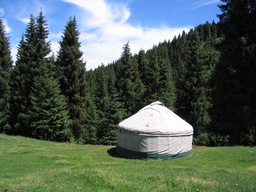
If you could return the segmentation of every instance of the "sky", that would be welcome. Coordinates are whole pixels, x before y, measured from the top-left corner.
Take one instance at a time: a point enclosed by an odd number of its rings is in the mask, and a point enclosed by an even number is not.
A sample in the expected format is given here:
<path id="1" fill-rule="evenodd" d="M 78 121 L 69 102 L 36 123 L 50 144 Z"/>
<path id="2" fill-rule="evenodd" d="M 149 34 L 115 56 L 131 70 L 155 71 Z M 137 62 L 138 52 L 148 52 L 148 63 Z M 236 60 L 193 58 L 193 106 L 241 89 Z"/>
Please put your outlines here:
<path id="1" fill-rule="evenodd" d="M 31 13 L 36 17 L 42 8 L 49 30 L 49 35 L 48 39 L 51 43 L 52 52 L 56 55 L 59 49 L 59 43 L 62 39 L 62 35 L 69 18 L 75 16 L 78 24 L 78 29 L 80 33 L 79 40 L 82 43 L 80 49 L 83 53 L 83 59 L 86 63 L 86 70 L 94 69 L 103 64 L 106 65 L 119 59 L 122 53 L 124 44 L 129 43 L 132 54 L 138 53 L 141 49 L 146 50 L 150 49 L 161 42 L 171 40 L 183 32 L 187 32 L 192 28 L 207 22 L 219 21 L 217 14 L 222 14 L 217 5 L 223 3 L 219 0 L 0 0 L 0 16 L 4 22 L 6 32 L 11 45 L 12 59 L 16 61 L 17 48 L 22 35 L 25 31 Z"/>

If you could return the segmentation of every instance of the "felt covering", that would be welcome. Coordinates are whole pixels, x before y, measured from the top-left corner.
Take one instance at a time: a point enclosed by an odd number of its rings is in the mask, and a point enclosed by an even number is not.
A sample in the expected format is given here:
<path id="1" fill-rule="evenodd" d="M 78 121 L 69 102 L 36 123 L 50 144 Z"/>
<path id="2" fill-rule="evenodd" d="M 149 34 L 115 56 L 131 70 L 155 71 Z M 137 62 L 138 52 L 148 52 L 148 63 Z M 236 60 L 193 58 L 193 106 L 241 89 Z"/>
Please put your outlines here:
<path id="1" fill-rule="evenodd" d="M 171 159 L 175 157 L 181 157 L 190 155 L 192 150 L 193 127 L 162 104 L 161 102 L 157 101 L 143 108 L 135 114 L 131 116 L 123 121 L 118 125 L 117 145 L 117 151 L 120 155 L 133 158 Z"/>

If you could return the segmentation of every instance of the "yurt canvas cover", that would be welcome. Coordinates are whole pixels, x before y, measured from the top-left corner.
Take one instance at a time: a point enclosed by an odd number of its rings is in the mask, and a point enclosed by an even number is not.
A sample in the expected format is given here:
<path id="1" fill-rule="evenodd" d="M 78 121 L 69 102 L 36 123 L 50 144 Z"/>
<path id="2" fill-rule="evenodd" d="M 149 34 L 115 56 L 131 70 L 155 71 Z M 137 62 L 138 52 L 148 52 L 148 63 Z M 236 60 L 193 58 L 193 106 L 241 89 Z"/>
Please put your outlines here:
<path id="1" fill-rule="evenodd" d="M 162 104 L 161 102 L 157 101 L 143 108 L 135 114 L 118 124 L 117 147 L 117 151 L 119 155 L 130 158 L 155 159 L 172 159 L 179 158 L 191 155 L 192 147 L 193 127 Z"/>

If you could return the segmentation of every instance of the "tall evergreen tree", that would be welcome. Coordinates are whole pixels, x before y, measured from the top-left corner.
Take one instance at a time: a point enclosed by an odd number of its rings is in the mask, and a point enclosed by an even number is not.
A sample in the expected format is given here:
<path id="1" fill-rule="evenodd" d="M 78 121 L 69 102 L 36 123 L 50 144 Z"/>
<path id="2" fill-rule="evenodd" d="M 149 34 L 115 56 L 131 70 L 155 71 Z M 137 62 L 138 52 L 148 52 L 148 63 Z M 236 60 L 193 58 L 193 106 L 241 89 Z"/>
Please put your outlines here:
<path id="1" fill-rule="evenodd" d="M 122 54 L 118 68 L 117 77 L 118 75 L 118 90 L 120 93 L 120 100 L 122 104 L 123 102 L 123 106 L 126 111 L 126 116 L 129 116 L 137 111 L 137 101 L 139 97 L 138 94 L 139 94 L 138 90 L 141 90 L 142 86 L 142 83 L 139 75 L 138 68 L 138 64 L 132 57 L 132 53 L 131 55 L 129 43 L 128 43 L 124 45 Z"/>
<path id="2" fill-rule="evenodd" d="M 107 80 L 106 67 L 102 65 L 95 70 L 96 76 L 96 83 L 95 98 L 95 102 L 97 107 L 97 111 L 99 116 L 99 120 L 98 124 L 97 135 L 98 140 L 101 142 L 103 141 L 106 134 L 106 130 L 108 127 L 107 111 L 107 107 L 110 103 L 110 97 L 108 93 L 108 84 Z"/>
<path id="3" fill-rule="evenodd" d="M 160 88 L 160 69 L 159 58 L 157 54 L 157 49 L 155 46 L 152 50 L 148 51 L 148 67 L 145 68 L 145 79 L 143 79 L 144 85 L 145 85 L 145 89 L 144 98 L 146 98 L 147 102 L 150 103 L 154 101 L 159 100 Z"/>
<path id="4" fill-rule="evenodd" d="M 202 134 L 205 134 L 211 120 L 210 116 L 209 111 L 211 107 L 211 81 L 213 70 L 215 65 L 218 60 L 214 55 L 215 54 L 214 50 L 210 49 L 204 41 L 205 39 L 205 33 L 200 34 L 200 30 L 196 29 L 197 30 L 191 30 L 188 35 L 188 48 L 189 52 L 188 56 L 186 78 L 183 79 L 183 90 L 182 95 L 180 95 L 178 103 L 181 106 L 179 110 L 180 114 L 190 123 L 194 126 L 194 132 L 197 143 L 204 144 L 209 144 L 209 141 L 202 138 Z M 200 36 L 203 35 L 203 37 Z"/>
<path id="5" fill-rule="evenodd" d="M 100 119 L 97 134 L 100 143 L 104 143 L 107 141 L 112 140 L 116 140 L 116 126 L 121 120 L 123 115 L 120 102 L 118 101 L 118 97 L 117 92 L 115 87 L 116 77 L 112 67 L 111 66 L 107 66 L 107 67 L 102 66 L 97 69 L 97 92 L 96 96 L 97 100 L 96 100 L 98 112 Z"/>
<path id="6" fill-rule="evenodd" d="M 173 79 L 173 75 L 170 63 L 165 59 L 160 59 L 159 63 L 160 67 L 160 82 L 158 88 L 159 89 L 158 100 L 162 101 L 166 107 L 170 108 L 171 110 L 175 111 L 176 93 L 176 89 L 175 84 Z"/>
<path id="7" fill-rule="evenodd" d="M 18 48 L 17 61 L 12 74 L 12 106 L 12 114 L 11 121 L 13 129 L 12 133 L 19 134 L 26 136 L 32 136 L 32 128 L 30 125 L 29 109 L 32 107 L 31 98 L 30 100 L 31 89 L 35 78 L 43 73 L 41 70 L 41 65 L 45 65 L 47 60 L 46 58 L 50 51 L 50 44 L 47 39 L 49 33 L 48 31 L 46 22 L 42 12 L 42 10 L 36 18 L 32 15 L 30 16 L 30 20 L 28 24 L 24 35 L 23 35 Z"/>
<path id="8" fill-rule="evenodd" d="M 226 4 L 220 5 L 221 12 L 223 13 L 219 15 L 220 21 L 219 25 L 224 35 L 224 39 L 219 47 L 220 48 L 221 56 L 220 62 L 216 68 L 215 78 L 214 107 L 214 132 L 229 137 L 229 142 L 237 144 L 249 144 L 251 145 L 256 143 L 256 123 L 255 119 L 256 113 L 256 88 L 255 84 L 256 80 L 256 36 L 256 4 L 254 0 L 221 0 Z"/>
<path id="9" fill-rule="evenodd" d="M 175 82 L 178 93 L 177 91 L 178 98 L 181 91 L 182 93 L 182 86 L 180 86 L 181 82 L 185 77 L 186 71 L 186 66 L 188 54 L 187 55 L 188 50 L 187 45 L 187 35 L 183 30 L 182 36 L 179 35 L 177 38 L 175 37 L 169 46 L 169 51 L 172 69 L 173 71 L 174 82 Z"/>
<path id="10" fill-rule="evenodd" d="M 62 94 L 66 97 L 66 101 L 68 105 L 69 114 L 72 121 L 71 128 L 72 126 L 72 133 L 76 141 L 80 139 L 83 142 L 85 142 L 87 138 L 85 138 L 86 134 L 85 124 L 86 116 L 85 104 L 86 100 L 86 91 L 85 64 L 82 59 L 83 53 L 80 51 L 79 32 L 77 28 L 77 22 L 75 17 L 70 18 L 67 24 L 63 33 L 62 40 L 60 43 L 60 49 L 58 53 L 57 60 L 56 64 L 59 77 L 58 77 Z"/>
<path id="11" fill-rule="evenodd" d="M 12 113 L 11 116 L 12 134 L 18 134 L 23 135 L 28 137 L 32 130 L 28 130 L 29 128 L 28 116 L 26 114 L 29 101 L 30 88 L 33 80 L 32 75 L 29 70 L 35 66 L 33 66 L 34 62 L 31 56 L 36 54 L 34 48 L 36 40 L 33 40 L 35 33 L 35 19 L 31 14 L 30 21 L 27 26 L 25 34 L 23 34 L 20 42 L 18 46 L 17 60 L 13 71 L 11 75 L 12 75 L 12 79 L 11 90 L 12 88 L 11 109 Z"/>
<path id="12" fill-rule="evenodd" d="M 0 132 L 8 132 L 9 126 L 10 106 L 10 95 L 11 97 L 10 88 L 10 76 L 12 68 L 12 61 L 11 56 L 10 45 L 7 37 L 6 36 L 5 28 L 2 20 L 0 17 L 0 94 Z"/>
<path id="13" fill-rule="evenodd" d="M 47 65 L 43 65 L 40 70 L 44 73 L 35 77 L 31 89 L 30 98 L 31 102 L 31 106 L 28 112 L 30 119 L 30 125 L 32 132 L 32 137 L 45 140 L 57 141 L 61 142 L 70 140 L 71 134 L 70 125 L 70 121 L 64 96 L 60 94 L 60 90 L 59 85 L 57 81 L 51 74 L 48 70 Z"/>
<path id="14" fill-rule="evenodd" d="M 108 88 L 109 100 L 110 100 L 107 106 L 106 107 L 106 117 L 108 120 L 107 125 L 108 123 L 108 126 L 106 130 L 105 138 L 108 140 L 116 140 L 117 135 L 117 131 L 116 127 L 118 123 L 122 120 L 124 115 L 123 111 L 125 111 L 121 108 L 121 104 L 118 100 L 118 95 L 117 90 L 115 86 L 117 80 L 116 75 L 116 74 L 113 67 L 112 66 L 108 66 L 107 68 L 108 80 Z"/>
<path id="15" fill-rule="evenodd" d="M 141 102 L 140 108 L 149 104 L 148 97 L 146 97 L 148 84 L 147 81 L 147 73 L 149 70 L 149 62 L 147 56 L 147 55 L 144 50 L 140 50 L 138 54 L 138 68 L 142 85 L 144 88 L 141 98 Z"/>

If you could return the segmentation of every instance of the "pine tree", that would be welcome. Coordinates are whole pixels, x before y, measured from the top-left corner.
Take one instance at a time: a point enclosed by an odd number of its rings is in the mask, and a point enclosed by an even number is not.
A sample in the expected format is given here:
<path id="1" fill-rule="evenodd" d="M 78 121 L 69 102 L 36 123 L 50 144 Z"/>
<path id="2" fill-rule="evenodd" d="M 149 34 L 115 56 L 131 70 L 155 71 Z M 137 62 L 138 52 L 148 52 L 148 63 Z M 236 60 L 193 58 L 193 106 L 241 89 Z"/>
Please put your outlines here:
<path id="1" fill-rule="evenodd" d="M 174 110 L 174 106 L 176 98 L 176 94 L 172 71 L 167 47 L 167 41 L 157 47 L 155 47 L 147 52 L 147 56 L 144 55 L 144 51 L 140 52 L 138 57 L 141 74 L 141 78 L 144 86 L 145 86 L 145 90 L 143 98 L 145 99 L 145 105 L 158 100 L 164 103 L 168 107 Z"/>
<path id="2" fill-rule="evenodd" d="M 44 72 L 40 75 L 35 77 L 32 86 L 30 96 L 31 106 L 28 112 L 29 113 L 31 130 L 32 130 L 32 137 L 45 140 L 57 141 L 61 142 L 65 141 L 69 141 L 71 136 L 70 124 L 70 120 L 68 114 L 66 103 L 63 95 L 61 95 L 58 83 L 56 79 L 52 76 L 50 76 L 50 71 L 49 73 L 46 64 L 45 66 L 41 66 L 41 70 Z"/>
<path id="3" fill-rule="evenodd" d="M 98 143 L 97 131 L 99 127 L 99 117 L 97 112 L 97 108 L 95 103 L 90 95 L 90 93 L 87 93 L 86 104 L 86 122 L 85 120 L 86 126 L 86 130 L 84 138 L 85 138 L 84 142 L 86 143 L 93 144 Z"/>
<path id="4" fill-rule="evenodd" d="M 138 91 L 142 85 L 141 78 L 140 80 L 138 69 L 138 64 L 132 57 L 132 53 L 131 55 L 129 43 L 128 43 L 124 45 L 123 50 L 123 51 L 118 68 L 117 76 L 119 80 L 118 81 L 118 90 L 120 94 L 120 102 L 123 103 L 123 107 L 126 111 L 126 118 L 137 111 L 137 105 L 139 96 L 138 95 Z"/>
<path id="5" fill-rule="evenodd" d="M 85 138 L 86 134 L 85 124 L 86 116 L 85 104 L 86 100 L 86 91 L 85 64 L 82 59 L 83 53 L 80 51 L 79 32 L 77 28 L 77 22 L 75 17 L 70 18 L 65 28 L 60 45 L 60 49 L 58 53 L 56 65 L 57 65 L 58 77 L 62 94 L 66 97 L 66 101 L 68 105 L 69 115 L 72 121 L 72 125 L 71 123 L 73 137 L 77 140 L 84 142 L 88 138 Z"/>
<path id="6" fill-rule="evenodd" d="M 169 50 L 171 63 L 173 74 L 174 80 L 177 90 L 177 95 L 179 98 L 180 92 L 182 92 L 182 86 L 180 86 L 181 83 L 185 77 L 186 71 L 186 66 L 188 54 L 187 55 L 188 50 L 187 45 L 187 35 L 183 30 L 182 36 L 179 35 L 178 37 L 173 39 L 169 46 Z"/>
<path id="7" fill-rule="evenodd" d="M 11 95 L 10 90 L 10 76 L 12 68 L 12 61 L 11 56 L 10 45 L 7 37 L 6 36 L 5 28 L 2 20 L 0 17 L 0 94 L 0 132 L 8 132 L 10 127 L 9 126 L 10 106 L 10 99 Z"/>
<path id="8" fill-rule="evenodd" d="M 176 94 L 176 90 L 175 83 L 174 83 L 172 70 L 169 62 L 165 59 L 160 59 L 159 63 L 160 69 L 160 79 L 158 87 L 159 90 L 158 99 L 159 100 L 163 102 L 165 106 L 174 111 L 175 111 Z"/>
<path id="9" fill-rule="evenodd" d="M 116 79 L 116 78 L 113 67 L 109 66 L 105 67 L 106 66 L 101 66 L 96 70 L 97 72 L 97 89 L 96 100 L 98 112 L 100 119 L 98 128 L 97 132 L 97 136 L 99 140 L 100 143 L 104 143 L 110 140 L 116 140 L 116 125 L 121 121 L 123 114 L 123 109 L 121 109 L 121 105 L 119 101 L 118 100 L 118 95 L 115 87 Z"/>
<path id="10" fill-rule="evenodd" d="M 23 34 L 18 48 L 17 61 L 12 74 L 12 106 L 12 114 L 11 121 L 13 129 L 12 132 L 14 134 L 20 134 L 26 136 L 32 136 L 32 128 L 30 124 L 29 110 L 32 106 L 31 99 L 30 100 L 31 89 L 34 81 L 37 76 L 40 76 L 42 72 L 41 69 L 41 65 L 47 65 L 47 56 L 50 52 L 50 43 L 47 41 L 48 33 L 47 25 L 44 17 L 42 12 L 42 10 L 36 18 L 32 15 L 30 16 L 30 20 L 28 24 L 24 36 Z"/>
<path id="11" fill-rule="evenodd" d="M 141 98 L 140 104 L 139 107 L 141 108 L 149 104 L 148 98 L 146 97 L 148 84 L 147 83 L 147 73 L 149 70 L 149 62 L 146 54 L 144 50 L 140 50 L 138 56 L 138 68 L 142 85 L 143 87 L 143 92 Z"/>
<path id="12" fill-rule="evenodd" d="M 47 55 L 51 52 L 50 46 L 50 42 L 48 41 L 47 40 L 49 33 L 49 32 L 45 18 L 43 15 L 42 9 L 39 13 L 38 17 L 36 19 L 36 35 L 37 43 L 36 41 L 37 54 L 38 60 L 43 61 L 45 60 Z"/>
<path id="13" fill-rule="evenodd" d="M 108 120 L 108 125 L 105 137 L 105 140 L 112 140 L 112 141 L 117 139 L 117 127 L 118 123 L 120 123 L 123 118 L 124 114 L 124 110 L 121 108 L 121 104 L 118 100 L 118 95 L 117 90 L 115 86 L 117 81 L 116 74 L 114 70 L 113 66 L 108 66 L 106 70 L 108 75 L 108 92 L 110 101 L 109 102 L 107 107 L 106 105 L 106 112 L 107 110 L 106 117 Z"/>
<path id="14" fill-rule="evenodd" d="M 28 117 L 26 114 L 29 101 L 28 99 L 29 97 L 30 89 L 33 80 L 32 75 L 29 70 L 32 68 L 34 68 L 33 65 L 35 63 L 31 57 L 36 51 L 33 50 L 35 45 L 36 40 L 33 40 L 35 33 L 35 19 L 31 14 L 30 21 L 27 26 L 25 35 L 24 33 L 18 46 L 17 60 L 12 74 L 12 79 L 11 90 L 12 88 L 11 109 L 12 113 L 11 116 L 12 134 L 19 134 L 25 136 L 29 136 L 32 130 L 28 130 L 29 128 L 29 122 L 27 121 Z"/>
<path id="15" fill-rule="evenodd" d="M 143 82 L 145 86 L 144 98 L 146 98 L 148 104 L 149 103 L 159 100 L 160 88 L 160 71 L 159 58 L 157 54 L 157 49 L 155 46 L 152 50 L 148 51 L 148 65 L 145 69 L 145 75 L 144 73 L 145 79 L 144 77 Z"/>
<path id="16" fill-rule="evenodd" d="M 188 49 L 189 51 L 189 58 L 187 62 L 187 71 L 184 79 L 182 83 L 183 91 L 179 98 L 178 102 L 180 106 L 179 112 L 183 118 L 185 118 L 189 123 L 193 125 L 194 129 L 195 141 L 199 144 L 209 144 L 209 140 L 205 140 L 205 138 L 202 138 L 202 134 L 205 134 L 208 127 L 211 121 L 211 118 L 209 113 L 211 106 L 211 80 L 214 67 L 217 61 L 214 56 L 215 52 L 208 47 L 204 40 L 205 38 L 200 36 L 199 31 L 196 29 L 190 31 L 188 35 L 188 39 L 189 45 Z M 205 35 L 205 33 L 201 33 L 201 35 Z"/>
<path id="17" fill-rule="evenodd" d="M 220 21 L 219 25 L 224 35 L 224 38 L 219 47 L 221 54 L 220 63 L 216 66 L 215 81 L 214 104 L 214 132 L 225 137 L 230 137 L 228 142 L 236 144 L 249 144 L 251 145 L 256 143 L 256 123 L 255 119 L 256 111 L 256 88 L 255 84 L 256 80 L 256 63 L 255 59 L 256 55 L 256 22 L 256 6 L 255 1 L 245 0 L 241 0 L 237 1 L 233 0 L 221 0 L 226 4 L 220 5 L 221 12 L 223 13 L 219 15 Z"/>
<path id="18" fill-rule="evenodd" d="M 107 78 L 106 69 L 104 65 L 102 65 L 95 70 L 96 76 L 96 83 L 95 98 L 95 102 L 97 107 L 97 111 L 99 118 L 98 126 L 97 131 L 97 137 L 100 143 L 102 143 L 106 134 L 106 130 L 108 127 L 108 122 L 107 113 L 106 109 L 110 102 L 110 97 L 108 93 L 108 85 Z"/>

